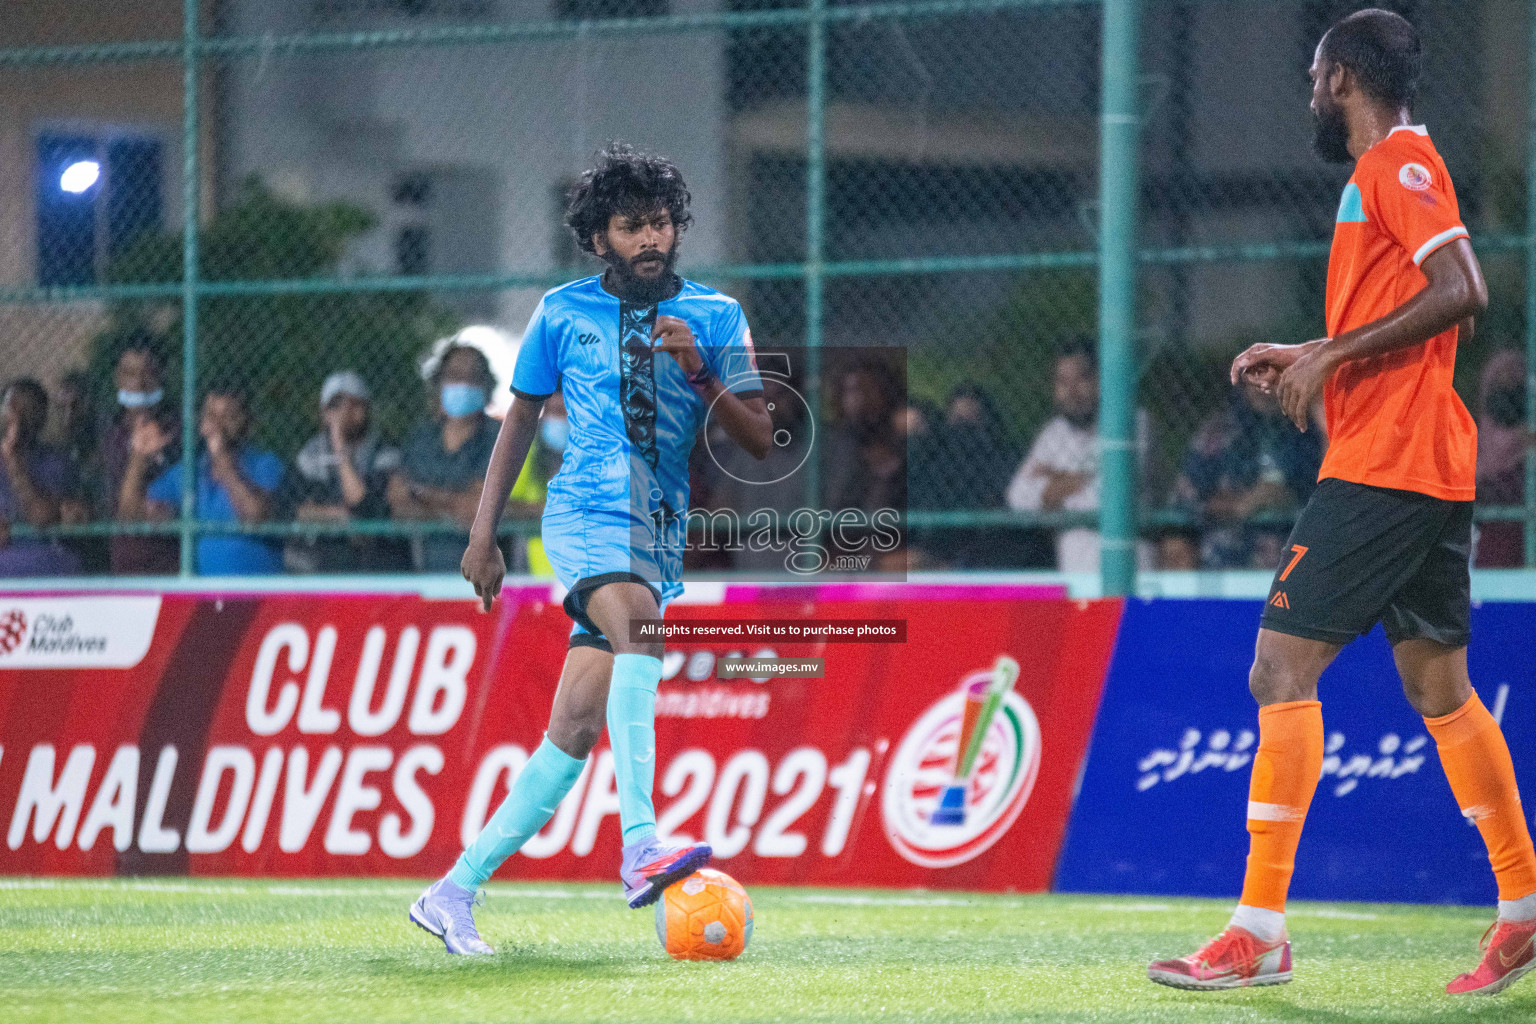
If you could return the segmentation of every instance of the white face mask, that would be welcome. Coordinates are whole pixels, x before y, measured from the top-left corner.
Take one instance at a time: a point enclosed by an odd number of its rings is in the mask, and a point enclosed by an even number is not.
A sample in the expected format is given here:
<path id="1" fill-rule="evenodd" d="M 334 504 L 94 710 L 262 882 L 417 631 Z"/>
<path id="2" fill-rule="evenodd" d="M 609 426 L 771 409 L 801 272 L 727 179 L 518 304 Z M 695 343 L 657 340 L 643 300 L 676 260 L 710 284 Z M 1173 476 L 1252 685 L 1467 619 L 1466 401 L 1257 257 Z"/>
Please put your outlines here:
<path id="1" fill-rule="evenodd" d="M 163 389 L 159 389 L 149 392 L 139 392 L 120 389 L 117 395 L 118 402 L 124 409 L 139 409 L 151 407 L 159 404 L 163 398 Z"/>

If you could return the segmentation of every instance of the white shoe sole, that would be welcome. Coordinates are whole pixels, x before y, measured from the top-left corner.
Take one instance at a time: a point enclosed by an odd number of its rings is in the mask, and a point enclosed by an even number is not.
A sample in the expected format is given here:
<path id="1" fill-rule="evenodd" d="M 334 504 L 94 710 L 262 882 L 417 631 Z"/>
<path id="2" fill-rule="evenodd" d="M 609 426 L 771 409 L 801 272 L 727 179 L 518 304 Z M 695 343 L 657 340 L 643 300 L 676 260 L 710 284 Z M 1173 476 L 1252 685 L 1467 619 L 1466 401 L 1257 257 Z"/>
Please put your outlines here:
<path id="1" fill-rule="evenodd" d="M 1237 977 L 1227 977 L 1205 981 L 1174 973 L 1149 969 L 1148 976 L 1152 982 L 1184 990 L 1205 991 L 1229 990 L 1238 988 L 1285 984 L 1292 980 L 1292 973 L 1288 971 L 1262 975 L 1249 978 Z"/>
<path id="2" fill-rule="evenodd" d="M 444 930 L 429 923 L 425 916 L 424 909 L 419 900 L 410 907 L 408 916 L 413 923 L 437 938 L 443 938 Z"/>

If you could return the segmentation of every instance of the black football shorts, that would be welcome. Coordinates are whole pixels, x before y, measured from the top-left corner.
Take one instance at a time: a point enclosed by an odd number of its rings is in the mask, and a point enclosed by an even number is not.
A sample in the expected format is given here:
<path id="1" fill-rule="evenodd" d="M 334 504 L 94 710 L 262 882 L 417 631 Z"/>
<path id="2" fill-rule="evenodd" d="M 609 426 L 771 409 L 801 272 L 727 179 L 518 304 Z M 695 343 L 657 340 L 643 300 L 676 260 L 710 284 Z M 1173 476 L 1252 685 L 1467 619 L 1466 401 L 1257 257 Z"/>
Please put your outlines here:
<path id="1" fill-rule="evenodd" d="M 1470 561 L 1473 502 L 1444 500 L 1414 492 L 1382 488 L 1330 478 L 1321 480 L 1294 527 L 1274 579 L 1262 620 L 1263 629 L 1343 645 L 1370 631 L 1379 620 L 1391 644 L 1424 637 L 1452 647 L 1466 646 L 1470 638 Z"/>

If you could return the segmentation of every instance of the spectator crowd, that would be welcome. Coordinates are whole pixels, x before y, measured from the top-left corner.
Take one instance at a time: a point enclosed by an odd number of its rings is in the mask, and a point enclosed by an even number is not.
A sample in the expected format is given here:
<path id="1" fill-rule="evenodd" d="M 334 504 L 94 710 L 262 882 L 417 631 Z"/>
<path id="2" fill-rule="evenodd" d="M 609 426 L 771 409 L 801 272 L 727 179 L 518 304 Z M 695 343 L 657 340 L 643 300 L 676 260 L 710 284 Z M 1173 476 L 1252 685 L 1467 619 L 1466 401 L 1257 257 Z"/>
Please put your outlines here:
<path id="1" fill-rule="evenodd" d="M 441 351 L 428 381 L 433 406 L 399 447 L 384 438 L 375 423 L 372 392 L 366 379 L 354 369 L 339 369 L 320 382 L 314 395 L 321 427 L 289 462 L 256 443 L 251 402 L 239 381 L 218 379 L 205 387 L 198 408 L 193 517 L 210 526 L 194 542 L 196 573 L 215 576 L 313 572 L 456 572 L 499 424 L 485 412 L 496 383 L 488 359 L 478 348 L 454 342 Z M 53 397 L 58 429 L 49 435 L 50 395 L 31 377 L 13 379 L 0 394 L 0 578 L 88 573 L 127 575 L 175 573 L 180 566 L 180 541 L 166 525 L 182 517 L 184 459 L 180 417 L 166 396 L 165 361 L 153 339 L 140 335 L 125 341 L 113 364 L 114 408 L 101 418 L 91 416 L 88 381 L 67 376 Z M 514 497 L 538 490 L 538 499 L 512 501 L 513 515 L 537 516 L 542 503 L 542 485 L 528 478 L 553 476 L 563 444 L 563 406 L 553 400 Z M 108 539 L 12 537 L 13 524 L 39 528 L 96 521 L 123 524 Z M 361 525 L 390 521 L 433 524 L 406 539 Z M 528 547 L 508 551 L 514 568 L 528 569 Z M 269 528 L 287 522 L 313 525 L 312 531 Z"/>
<path id="2" fill-rule="evenodd" d="M 400 445 L 379 430 L 369 381 L 355 369 L 340 368 L 312 386 L 319 428 L 288 461 L 257 443 L 251 403 L 239 381 L 212 381 L 199 398 L 192 516 L 213 527 L 195 540 L 194 561 L 199 575 L 457 571 L 499 425 L 486 411 L 498 385 L 483 351 L 454 341 L 440 351 L 426 379 L 428 408 Z M 1100 542 L 1092 520 L 1101 500 L 1098 369 L 1093 345 L 1077 341 L 1055 353 L 1050 384 L 1051 416 L 1024 445 L 1015 440 L 986 387 L 962 382 L 940 405 L 910 397 L 901 374 L 889 361 L 866 357 L 835 369 L 824 390 L 828 414 L 817 442 L 823 508 L 1058 514 L 1055 528 L 1010 524 L 1005 514 L 975 525 L 915 526 L 891 568 L 1051 568 L 1097 572 Z M 178 403 L 167 401 L 166 361 L 152 338 L 133 335 L 122 344 L 112 367 L 112 412 L 94 415 L 91 382 L 83 372 L 65 375 L 52 395 L 30 376 L 11 380 L 0 394 L 0 577 L 173 573 L 180 567 L 180 540 L 166 525 L 182 517 L 184 450 Z M 1291 519 L 1312 492 L 1327 441 L 1320 421 L 1303 433 L 1282 414 L 1273 396 L 1235 387 L 1170 460 L 1145 410 L 1138 410 L 1136 446 L 1147 525 L 1138 556 L 1143 567 L 1170 569 L 1271 569 L 1279 563 Z M 807 410 L 788 381 L 768 377 L 764 387 L 783 442 L 755 469 L 732 453 L 694 459 L 695 503 L 792 511 L 806 502 Z M 1502 506 L 1523 505 L 1529 435 L 1525 428 L 1525 363 L 1520 353 L 1504 350 L 1483 366 L 1476 406 L 1480 432 L 1479 501 Z M 511 516 L 535 519 L 569 437 L 559 394 L 547 402 L 537 440 L 508 503 Z M 1482 527 L 1476 561 L 1486 567 L 1523 565 L 1523 525 L 1496 521 Z M 52 539 L 14 528 L 93 522 L 125 524 L 110 535 Z M 513 571 L 547 570 L 537 538 L 507 548 Z M 775 559 L 761 551 L 743 551 L 712 566 L 749 570 L 770 568 Z M 380 529 L 390 521 L 426 526 L 417 530 Z"/>

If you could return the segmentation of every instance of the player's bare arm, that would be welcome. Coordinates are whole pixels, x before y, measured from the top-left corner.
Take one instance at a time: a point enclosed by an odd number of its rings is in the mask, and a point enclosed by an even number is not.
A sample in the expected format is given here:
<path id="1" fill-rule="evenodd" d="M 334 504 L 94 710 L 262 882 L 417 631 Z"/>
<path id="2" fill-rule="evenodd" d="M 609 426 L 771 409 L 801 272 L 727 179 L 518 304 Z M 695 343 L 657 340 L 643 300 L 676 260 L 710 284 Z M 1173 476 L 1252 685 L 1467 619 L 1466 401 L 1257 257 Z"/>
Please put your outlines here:
<path id="1" fill-rule="evenodd" d="M 1419 345 L 1480 314 L 1488 305 L 1487 286 L 1470 243 L 1464 237 L 1442 247 L 1424 261 L 1422 268 L 1428 280 L 1428 286 L 1388 316 L 1332 339 L 1323 339 L 1306 347 L 1281 374 L 1276 385 L 1282 410 L 1301 429 L 1306 430 L 1308 412 L 1329 377 L 1344 363 L 1372 357 Z"/>
<path id="2" fill-rule="evenodd" d="M 652 336 L 655 351 L 667 353 L 674 359 L 731 438 L 755 458 L 761 460 L 768 454 L 772 441 L 772 422 L 763 397 L 741 398 L 731 391 L 716 377 L 710 374 L 693 383 L 706 368 L 691 330 L 683 319 L 658 315 Z"/>
<path id="3" fill-rule="evenodd" d="M 514 397 L 512 407 L 503 421 L 490 459 L 466 550 L 461 562 L 461 574 L 472 584 L 484 610 L 488 612 L 500 590 L 506 571 L 505 559 L 496 541 L 496 531 L 517 475 L 525 461 L 537 430 L 543 401 Z"/>

